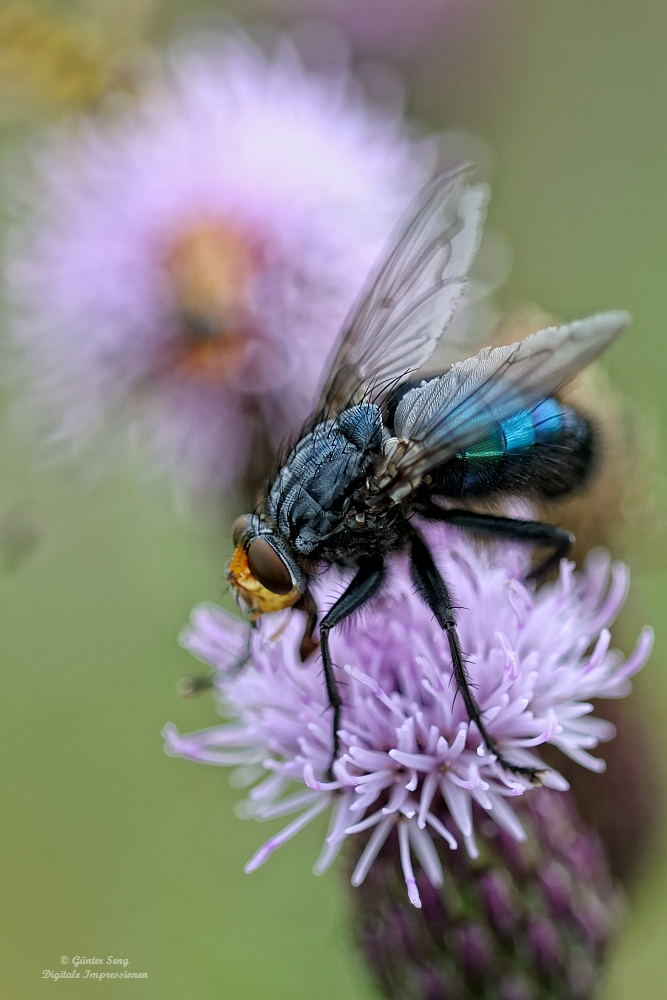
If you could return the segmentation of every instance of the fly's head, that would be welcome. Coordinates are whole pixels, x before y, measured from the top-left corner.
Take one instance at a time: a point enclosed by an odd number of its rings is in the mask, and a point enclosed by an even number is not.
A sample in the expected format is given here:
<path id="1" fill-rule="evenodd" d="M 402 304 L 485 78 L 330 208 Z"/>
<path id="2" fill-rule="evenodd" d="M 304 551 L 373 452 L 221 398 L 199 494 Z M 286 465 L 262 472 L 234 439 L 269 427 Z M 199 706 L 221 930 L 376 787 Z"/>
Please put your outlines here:
<path id="1" fill-rule="evenodd" d="M 244 515 L 236 520 L 233 528 L 234 552 L 227 568 L 227 578 L 234 590 L 240 607 L 253 619 L 257 619 L 261 614 L 278 611 L 294 605 L 306 591 L 306 576 L 296 562 L 286 541 L 257 515 Z"/>

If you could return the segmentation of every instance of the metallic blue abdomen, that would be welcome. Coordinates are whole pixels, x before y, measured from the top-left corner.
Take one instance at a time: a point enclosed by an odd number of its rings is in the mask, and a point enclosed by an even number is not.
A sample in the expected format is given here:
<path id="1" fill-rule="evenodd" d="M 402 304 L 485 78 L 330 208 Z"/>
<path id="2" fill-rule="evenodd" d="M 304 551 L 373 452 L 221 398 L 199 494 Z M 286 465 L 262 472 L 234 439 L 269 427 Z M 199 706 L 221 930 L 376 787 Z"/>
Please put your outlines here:
<path id="1" fill-rule="evenodd" d="M 590 469 L 593 451 L 591 427 L 587 420 L 571 408 L 552 398 L 547 398 L 495 425 L 485 439 L 461 452 L 433 473 L 434 491 L 449 497 L 461 497 L 503 492 L 512 492 L 522 495 L 555 496 L 569 491 L 582 481 Z"/>

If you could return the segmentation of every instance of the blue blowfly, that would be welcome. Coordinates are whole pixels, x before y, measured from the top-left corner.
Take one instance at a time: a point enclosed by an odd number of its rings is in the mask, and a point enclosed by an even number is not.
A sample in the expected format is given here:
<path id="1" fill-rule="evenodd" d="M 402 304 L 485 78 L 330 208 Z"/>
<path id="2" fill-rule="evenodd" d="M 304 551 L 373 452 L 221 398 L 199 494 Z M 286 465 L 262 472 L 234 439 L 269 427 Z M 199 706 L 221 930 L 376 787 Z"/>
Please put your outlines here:
<path id="1" fill-rule="evenodd" d="M 471 687 L 459 641 L 452 598 L 419 529 L 419 518 L 433 519 L 502 538 L 547 546 L 552 552 L 529 576 L 541 579 L 570 551 L 574 536 L 552 524 L 475 512 L 460 506 L 469 498 L 500 498 L 505 494 L 538 499 L 566 494 L 584 482 L 594 456 L 595 433 L 588 420 L 555 397 L 558 390 L 605 349 L 624 330 L 629 318 L 625 312 L 609 312 L 541 331 L 518 343 L 483 350 L 424 381 L 408 377 L 428 360 L 438 342 L 445 348 L 478 245 L 488 196 L 486 185 L 470 183 L 470 165 L 437 176 L 421 193 L 341 335 L 322 390 L 317 411 L 285 459 L 257 512 L 238 518 L 233 529 L 235 549 L 226 573 L 242 608 L 253 618 L 292 606 L 307 616 L 300 651 L 303 660 L 319 647 L 332 715 L 332 775 L 343 706 L 329 647 L 329 633 L 374 596 L 382 586 L 388 553 L 407 551 L 414 583 L 448 638 L 455 681 L 469 715 L 487 748 L 505 769 L 539 783 L 539 773 L 509 761 L 489 735 Z M 351 583 L 320 620 L 308 578 L 326 564 L 353 570 Z"/>

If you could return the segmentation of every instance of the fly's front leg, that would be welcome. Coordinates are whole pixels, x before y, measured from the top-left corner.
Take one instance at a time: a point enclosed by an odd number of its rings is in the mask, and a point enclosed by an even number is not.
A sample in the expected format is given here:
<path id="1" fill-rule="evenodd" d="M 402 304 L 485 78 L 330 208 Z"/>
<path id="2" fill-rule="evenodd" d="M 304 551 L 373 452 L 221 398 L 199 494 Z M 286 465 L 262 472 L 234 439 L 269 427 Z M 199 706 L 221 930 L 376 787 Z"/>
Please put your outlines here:
<path id="1" fill-rule="evenodd" d="M 376 594 L 384 577 L 384 563 L 382 558 L 378 557 L 367 560 L 361 564 L 359 570 L 345 591 L 325 616 L 320 625 L 320 640 L 325 681 L 328 698 L 333 712 L 333 747 L 332 756 L 328 771 L 329 778 L 333 781 L 333 765 L 338 756 L 339 746 L 338 731 L 340 727 L 340 715 L 342 703 L 334 673 L 329 646 L 329 631 L 341 623 Z"/>
<path id="2" fill-rule="evenodd" d="M 488 733 L 482 721 L 480 708 L 471 690 L 471 685 L 462 654 L 456 626 L 455 614 L 450 594 L 427 546 L 419 534 L 415 531 L 412 536 L 411 549 L 411 569 L 412 577 L 423 599 L 433 612 L 439 624 L 446 633 L 451 653 L 454 677 L 458 690 L 462 696 L 469 719 L 475 723 L 488 750 L 494 754 L 501 766 L 510 772 L 528 777 L 534 784 L 541 784 L 538 770 L 526 766 L 516 765 L 505 759 Z"/>
<path id="3" fill-rule="evenodd" d="M 318 646 L 318 641 L 313 637 L 317 622 L 318 609 L 312 594 L 308 588 L 294 606 L 294 608 L 303 611 L 307 615 L 305 630 L 300 644 L 299 653 L 301 661 L 304 662 L 307 658 Z"/>
<path id="4" fill-rule="evenodd" d="M 444 509 L 432 503 L 420 508 L 419 513 L 426 518 L 443 521 L 466 529 L 520 542 L 554 547 L 551 555 L 527 574 L 526 580 L 540 581 L 559 565 L 561 559 L 567 557 L 575 540 L 572 533 L 547 523 L 486 514 L 460 509 Z"/>
<path id="5" fill-rule="evenodd" d="M 197 697 L 201 694 L 215 688 L 215 670 L 210 670 L 207 674 L 189 675 L 181 679 L 177 685 L 177 691 L 180 697 L 188 699 Z M 250 628 L 248 634 L 244 655 L 225 671 L 227 677 L 234 677 L 242 671 L 251 658 L 252 646 L 252 630 L 257 627 L 256 622 L 250 620 L 249 624 Z"/>

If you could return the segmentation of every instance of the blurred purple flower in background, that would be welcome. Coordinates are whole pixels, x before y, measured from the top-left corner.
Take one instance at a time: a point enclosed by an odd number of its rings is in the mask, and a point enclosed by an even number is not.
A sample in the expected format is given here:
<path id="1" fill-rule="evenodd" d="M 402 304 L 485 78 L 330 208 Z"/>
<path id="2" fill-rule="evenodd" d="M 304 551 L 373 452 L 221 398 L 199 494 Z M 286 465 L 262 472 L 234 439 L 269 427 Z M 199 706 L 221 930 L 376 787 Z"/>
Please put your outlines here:
<path id="1" fill-rule="evenodd" d="M 302 664 L 297 653 L 304 623 L 296 612 L 261 618 L 252 636 L 251 664 L 238 672 L 248 640 L 248 627 L 216 607 L 198 607 L 182 642 L 191 652 L 214 667 L 223 709 L 235 722 L 183 737 L 170 725 L 166 730 L 168 752 L 197 761 L 243 768 L 248 785 L 261 778 L 244 803 L 245 814 L 263 820 L 298 812 L 296 819 L 262 846 L 246 867 L 252 872 L 276 849 L 327 808 L 333 809 L 330 829 L 315 871 L 327 869 L 349 835 L 372 830 L 351 877 L 354 885 L 362 883 L 392 830 L 397 827 L 401 867 L 411 903 L 421 905 L 412 859 L 415 855 L 432 886 L 441 887 L 445 876 L 433 841 L 442 838 L 452 849 L 462 840 L 470 857 L 478 856 L 472 807 L 489 816 L 518 842 L 525 834 L 509 800 L 531 789 L 527 780 L 505 772 L 486 749 L 455 691 L 447 639 L 414 589 L 404 560 L 396 558 L 383 596 L 346 629 L 332 632 L 332 651 L 343 693 L 341 756 L 335 766 L 335 782 L 324 780 L 331 754 L 330 716 L 318 653 Z M 610 649 L 609 627 L 625 600 L 629 573 L 600 549 L 590 555 L 581 574 L 564 560 L 557 580 L 536 590 L 522 582 L 530 565 L 526 551 L 506 544 L 479 548 L 457 531 L 442 526 L 428 530 L 441 570 L 452 586 L 460 611 L 459 628 L 471 678 L 490 736 L 515 763 L 542 767 L 535 750 L 548 742 L 591 771 L 605 768 L 589 751 L 613 735 L 613 726 L 591 716 L 591 698 L 618 698 L 629 692 L 629 680 L 645 663 L 652 645 L 652 630 L 644 629 L 630 658 Z M 316 586 L 326 608 L 343 580 L 328 571 Z M 569 785 L 555 770 L 545 770 L 544 785 L 563 791 Z M 438 817 L 444 810 L 451 819 L 449 830 Z M 306 787 L 289 792 L 293 781 Z"/>
<path id="2" fill-rule="evenodd" d="M 469 0 L 394 0 L 388 4 L 385 0 L 282 0 L 283 9 L 300 17 L 317 14 L 328 22 L 333 22 L 340 26 L 356 49 L 384 57 L 397 58 L 414 58 L 435 45 L 441 50 L 450 36 L 460 37 L 461 31 L 466 29 L 468 25 L 489 19 L 489 12 L 470 4 Z"/>
<path id="3" fill-rule="evenodd" d="M 226 489 L 258 457 L 260 441 L 273 448 L 308 415 L 327 355 L 344 318 L 398 215 L 430 171 L 434 145 L 411 138 L 398 116 L 368 107 L 346 72 L 307 75 L 291 45 L 283 40 L 269 57 L 239 32 L 208 39 L 205 49 L 183 47 L 174 53 L 164 79 L 152 81 L 120 114 L 71 122 L 34 156 L 36 179 L 21 188 L 27 205 L 10 250 L 9 291 L 14 313 L 10 332 L 22 358 L 29 405 L 22 418 L 39 413 L 47 428 L 50 455 L 97 441 L 97 433 L 116 421 L 147 449 L 156 467 L 167 470 L 186 491 Z"/>

